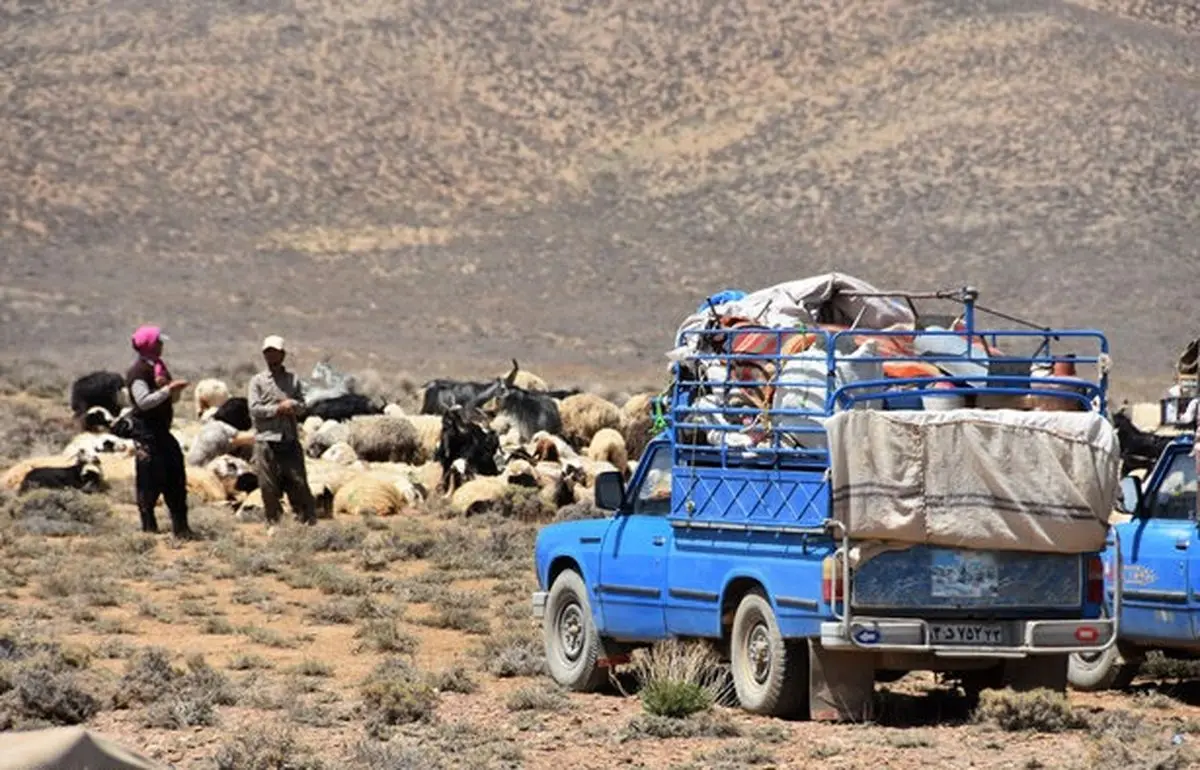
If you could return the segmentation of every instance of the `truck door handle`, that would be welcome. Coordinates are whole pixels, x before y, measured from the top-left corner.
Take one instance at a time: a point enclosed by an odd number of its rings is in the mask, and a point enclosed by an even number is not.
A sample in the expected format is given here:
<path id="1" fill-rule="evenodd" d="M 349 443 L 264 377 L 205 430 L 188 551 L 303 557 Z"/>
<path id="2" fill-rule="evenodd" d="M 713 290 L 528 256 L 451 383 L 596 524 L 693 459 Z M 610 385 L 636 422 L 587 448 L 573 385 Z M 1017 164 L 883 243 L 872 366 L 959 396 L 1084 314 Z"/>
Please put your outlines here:
<path id="1" fill-rule="evenodd" d="M 1180 538 L 1175 541 L 1175 548 L 1179 550 L 1187 550 L 1189 546 L 1190 542 L 1190 538 Z"/>
<path id="2" fill-rule="evenodd" d="M 665 544 L 665 537 L 661 536 L 654 536 L 652 539 L 652 544 L 656 546 L 661 546 Z"/>

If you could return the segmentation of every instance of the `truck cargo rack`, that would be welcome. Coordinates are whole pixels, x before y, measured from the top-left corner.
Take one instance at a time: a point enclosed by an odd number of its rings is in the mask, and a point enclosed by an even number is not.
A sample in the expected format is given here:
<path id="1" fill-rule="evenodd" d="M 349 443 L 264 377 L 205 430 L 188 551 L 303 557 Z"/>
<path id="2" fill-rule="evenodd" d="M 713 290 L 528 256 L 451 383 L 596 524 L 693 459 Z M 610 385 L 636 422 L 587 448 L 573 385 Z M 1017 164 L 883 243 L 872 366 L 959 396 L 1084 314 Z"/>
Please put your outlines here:
<path id="1" fill-rule="evenodd" d="M 964 308 L 954 328 L 872 329 L 812 324 L 793 328 L 756 326 L 722 328 L 716 315 L 709 328 L 682 330 L 677 345 L 690 353 L 673 364 L 675 377 L 666 414 L 676 464 L 787 468 L 818 467 L 828 463 L 823 422 L 839 410 L 862 408 L 925 410 L 959 406 L 987 409 L 1057 409 L 1106 413 L 1110 361 L 1108 340 L 1099 330 L 1047 328 L 975 305 L 976 292 L 970 288 L 949 292 L 870 292 L 871 296 L 943 299 L 959 301 Z M 1021 329 L 981 328 L 976 322 L 977 310 L 1013 321 Z M 1007 348 L 1034 348 L 1023 353 L 1007 352 Z"/>

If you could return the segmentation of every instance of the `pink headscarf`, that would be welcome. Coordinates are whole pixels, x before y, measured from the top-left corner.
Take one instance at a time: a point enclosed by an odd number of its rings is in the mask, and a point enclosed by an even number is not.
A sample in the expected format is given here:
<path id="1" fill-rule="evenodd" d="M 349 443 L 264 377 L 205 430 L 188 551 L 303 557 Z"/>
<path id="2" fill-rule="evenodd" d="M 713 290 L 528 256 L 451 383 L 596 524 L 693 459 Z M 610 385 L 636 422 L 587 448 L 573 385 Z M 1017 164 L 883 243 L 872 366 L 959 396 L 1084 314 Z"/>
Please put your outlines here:
<path id="1" fill-rule="evenodd" d="M 170 380 L 171 376 L 165 364 L 161 359 L 153 354 L 153 347 L 160 339 L 165 341 L 166 337 L 162 335 L 159 327 L 151 325 L 144 325 L 136 329 L 132 336 L 132 346 L 142 357 L 153 363 L 155 377 Z"/>

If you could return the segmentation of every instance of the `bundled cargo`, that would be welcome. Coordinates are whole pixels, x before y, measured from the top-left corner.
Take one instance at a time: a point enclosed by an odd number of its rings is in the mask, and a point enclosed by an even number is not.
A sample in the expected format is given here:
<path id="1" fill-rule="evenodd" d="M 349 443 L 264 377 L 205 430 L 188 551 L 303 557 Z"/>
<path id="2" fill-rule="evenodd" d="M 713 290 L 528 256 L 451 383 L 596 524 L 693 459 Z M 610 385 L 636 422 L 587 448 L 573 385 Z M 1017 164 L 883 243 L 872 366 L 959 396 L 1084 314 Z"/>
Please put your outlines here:
<path id="1" fill-rule="evenodd" d="M 766 446 L 825 451 L 825 420 L 838 409 L 873 408 L 930 411 L 968 407 L 1028 411 L 1088 411 L 1099 390 L 1075 376 L 1075 354 L 1055 359 L 1044 349 L 1038 357 L 1012 357 L 998 349 L 996 332 L 970 329 L 966 314 L 919 318 L 912 297 L 955 299 L 968 290 L 921 295 L 884 292 L 863 280 L 837 272 L 782 283 L 751 293 L 726 291 L 709 299 L 677 328 L 678 346 L 667 354 L 681 368 L 675 384 L 686 392 L 676 395 L 676 414 L 699 444 L 742 448 Z"/>

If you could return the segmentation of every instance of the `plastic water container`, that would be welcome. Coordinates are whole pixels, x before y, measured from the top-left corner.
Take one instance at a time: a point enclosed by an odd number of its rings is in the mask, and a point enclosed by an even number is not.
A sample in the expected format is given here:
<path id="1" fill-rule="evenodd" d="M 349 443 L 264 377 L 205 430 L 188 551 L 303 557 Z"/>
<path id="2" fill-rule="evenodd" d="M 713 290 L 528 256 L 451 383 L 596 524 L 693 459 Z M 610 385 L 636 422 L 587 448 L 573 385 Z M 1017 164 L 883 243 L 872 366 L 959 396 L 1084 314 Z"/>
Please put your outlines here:
<path id="1" fill-rule="evenodd" d="M 967 405 L 965 395 L 944 395 L 922 394 L 921 399 L 925 411 L 945 411 L 963 408 Z M 934 390 L 953 391 L 959 390 L 950 383 L 946 382 L 937 382 L 930 388 Z"/>

